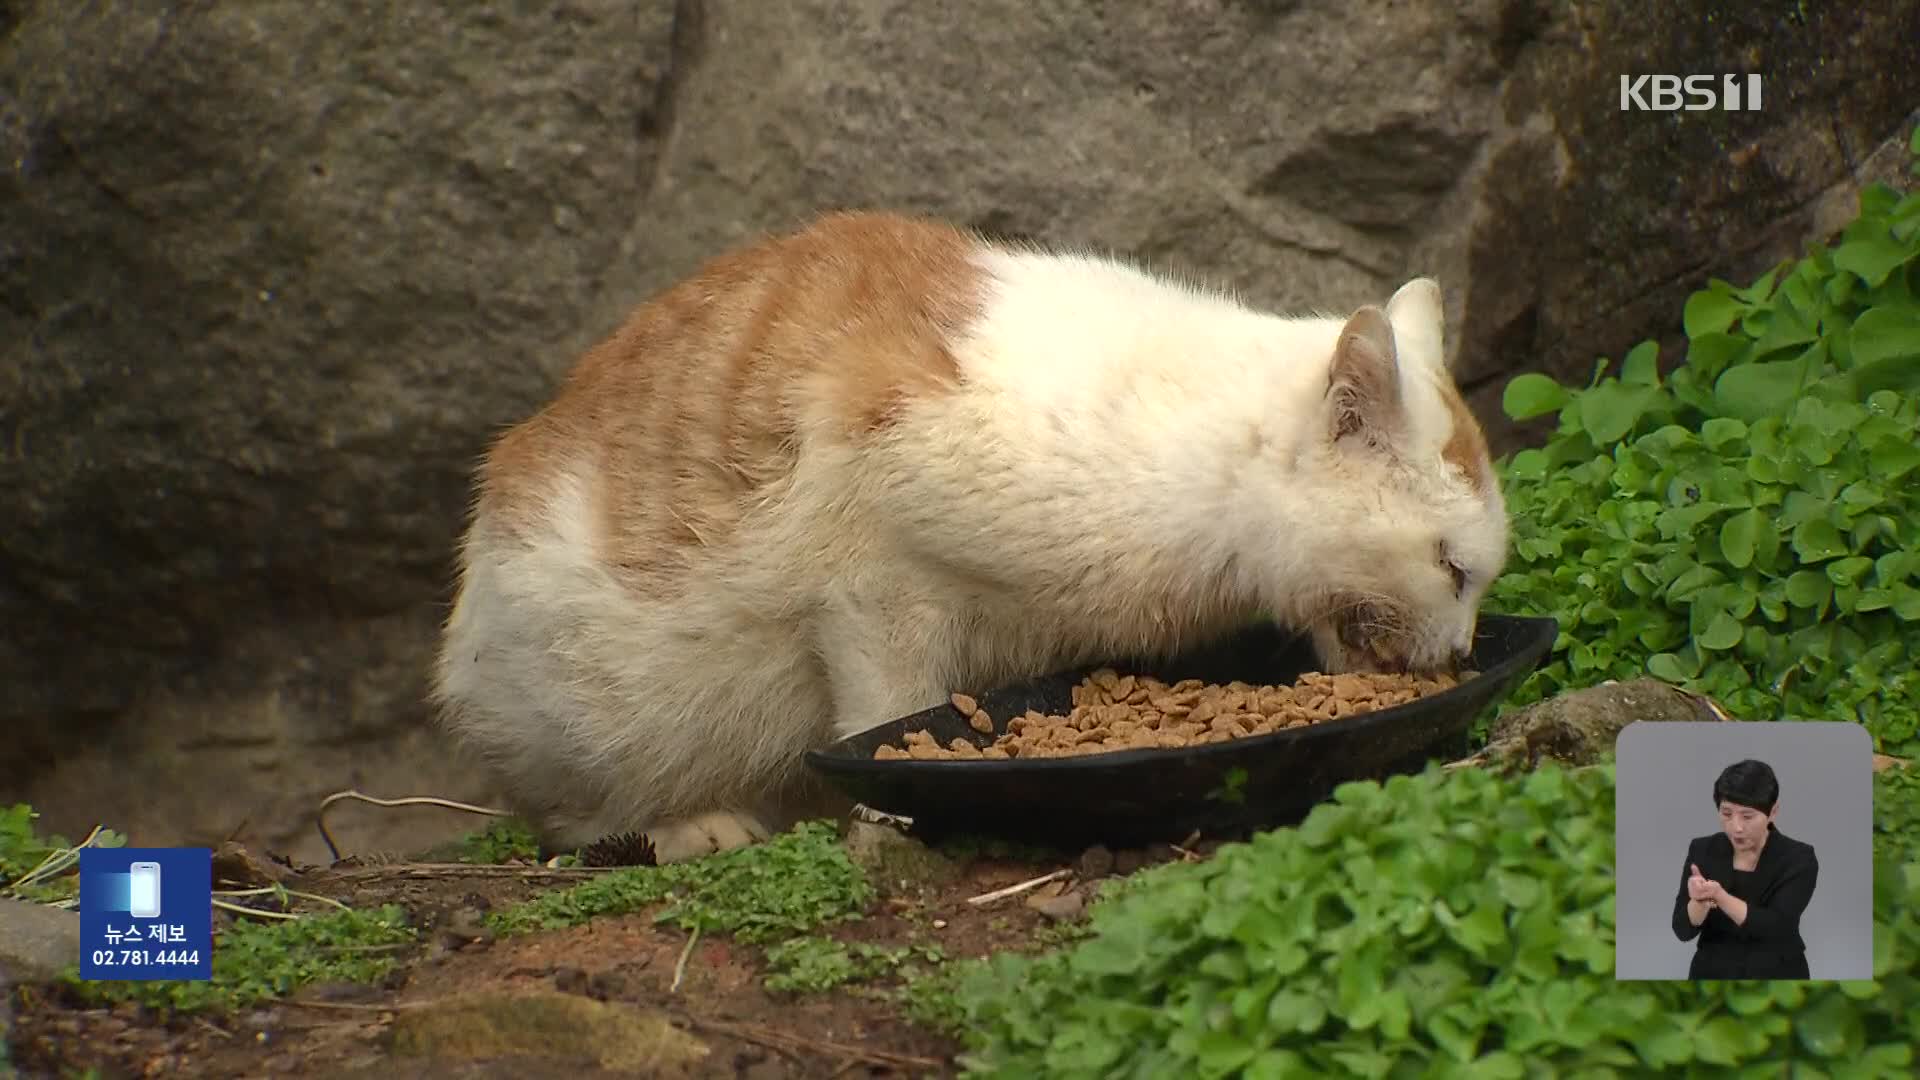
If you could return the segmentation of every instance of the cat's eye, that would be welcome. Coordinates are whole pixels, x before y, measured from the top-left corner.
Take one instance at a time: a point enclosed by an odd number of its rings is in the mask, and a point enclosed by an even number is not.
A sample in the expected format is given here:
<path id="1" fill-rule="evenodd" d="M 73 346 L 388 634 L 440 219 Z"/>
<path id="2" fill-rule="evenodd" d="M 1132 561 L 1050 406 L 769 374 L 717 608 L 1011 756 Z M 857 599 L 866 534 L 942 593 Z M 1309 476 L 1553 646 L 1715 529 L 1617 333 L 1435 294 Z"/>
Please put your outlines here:
<path id="1" fill-rule="evenodd" d="M 1451 575 L 1456 596 L 1462 596 L 1466 590 L 1469 577 L 1468 571 L 1457 563 L 1449 559 L 1444 561 L 1444 565 Z"/>

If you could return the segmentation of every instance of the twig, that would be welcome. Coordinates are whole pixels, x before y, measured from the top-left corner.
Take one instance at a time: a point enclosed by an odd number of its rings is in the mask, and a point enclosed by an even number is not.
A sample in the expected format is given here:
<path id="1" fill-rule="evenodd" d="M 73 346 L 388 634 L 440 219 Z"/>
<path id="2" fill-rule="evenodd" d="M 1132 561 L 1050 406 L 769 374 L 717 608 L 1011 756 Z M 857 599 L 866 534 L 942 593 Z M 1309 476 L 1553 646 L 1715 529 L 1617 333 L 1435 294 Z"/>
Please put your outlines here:
<path id="1" fill-rule="evenodd" d="M 417 1008 L 436 1003 L 431 1001 L 427 1002 L 354 1003 L 350 1002 L 332 1002 L 289 999 L 283 999 L 276 1004 L 321 1010 L 358 1011 L 397 1011 Z"/>
<path id="2" fill-rule="evenodd" d="M 80 850 L 93 845 L 104 830 L 103 826 L 96 825 L 81 843 L 72 847 L 57 849 L 48 853 L 34 868 L 6 885 L 4 891 L 17 893 L 20 889 L 37 884 L 44 880 L 60 875 L 78 864 Z"/>
<path id="3" fill-rule="evenodd" d="M 948 1064 L 943 1061 L 789 1034 L 751 1025 L 730 1023 L 682 1014 L 683 1018 L 692 1025 L 710 1032 L 737 1038 L 789 1054 L 811 1053 L 881 1065 L 932 1070 L 945 1068 Z"/>
<path id="4" fill-rule="evenodd" d="M 399 862 L 381 865 L 337 870 L 329 868 L 323 872 L 330 876 L 345 879 L 400 877 L 418 878 L 423 877 L 495 876 L 538 878 L 570 877 L 582 878 L 600 875 L 627 868 L 619 867 L 557 867 L 486 864 Z"/>
<path id="5" fill-rule="evenodd" d="M 1526 744 L 1524 738 L 1511 737 L 1490 742 L 1470 756 L 1442 765 L 1443 771 L 1451 771 L 1461 768 L 1488 765 L 1501 755 L 1510 752 L 1516 752 Z"/>
<path id="6" fill-rule="evenodd" d="M 41 878 L 53 876 L 65 870 L 70 862 L 77 861 L 77 849 L 61 848 L 49 852 L 40 863 L 12 883 L 9 888 L 16 889 L 38 883 Z M 79 846 L 83 847 L 90 843 L 99 830 L 97 825 L 93 833 Z"/>
<path id="7" fill-rule="evenodd" d="M 1063 879 L 1071 875 L 1072 870 L 1063 868 L 1042 876 L 997 890 L 969 898 L 965 901 L 971 905 L 980 906 L 1034 889 L 1053 881 Z"/>
<path id="8" fill-rule="evenodd" d="M 366 795 L 354 789 L 331 794 L 323 800 L 318 810 L 316 823 L 323 839 L 335 861 L 340 859 L 341 855 L 326 824 L 327 809 L 336 802 L 350 799 L 388 808 L 412 805 L 430 805 L 493 817 L 510 817 L 510 811 L 476 806 L 438 797 L 424 796 L 405 797 L 397 799 L 382 799 Z"/>
<path id="9" fill-rule="evenodd" d="M 1443 771 L 1450 771 L 1484 764 L 1488 755 L 1483 751 L 1462 759 L 1447 763 L 1442 766 Z"/>
<path id="10" fill-rule="evenodd" d="M 326 904 L 345 910 L 352 910 L 348 905 L 332 898 L 290 889 L 280 886 L 268 886 L 241 890 L 215 890 L 213 896 L 241 897 L 271 894 L 281 897 L 291 896 Z"/>
<path id="11" fill-rule="evenodd" d="M 213 907 L 237 914 L 262 918 L 282 920 L 295 920 L 301 917 L 298 913 L 279 912 L 249 907 L 214 898 L 212 902 Z"/>
<path id="12" fill-rule="evenodd" d="M 1182 857 L 1183 862 L 1190 862 L 1201 861 L 1203 857 L 1198 853 L 1188 848 L 1178 845 L 1173 845 L 1169 844 L 1170 849 Z"/>
<path id="13" fill-rule="evenodd" d="M 683 980 L 688 962 L 700 935 L 700 928 L 696 925 L 690 934 L 687 942 L 681 953 L 675 966 L 673 978 L 669 988 L 669 993 L 676 993 L 681 985 Z"/>
<path id="14" fill-rule="evenodd" d="M 1743 722 L 1741 718 L 1732 714 L 1720 703 L 1710 696 L 1692 691 L 1671 683 L 1662 683 L 1685 699 L 1692 705 L 1697 716 L 1701 719 L 1707 721 L 1736 723 Z M 1789 676 L 1797 669 L 1790 669 Z"/>
<path id="15" fill-rule="evenodd" d="M 885 825 L 900 828 L 911 827 L 913 818 L 881 811 L 862 803 L 856 803 L 850 813 L 851 818 L 872 824 Z"/>
<path id="16" fill-rule="evenodd" d="M 272 919 L 291 920 L 302 917 L 300 913 L 275 911 L 235 904 L 217 898 L 223 896 L 238 897 L 268 895 L 274 896 L 284 904 L 289 896 L 305 899 L 330 905 L 342 911 L 353 911 L 350 906 L 332 898 L 290 889 L 280 885 L 275 885 L 241 890 L 215 890 L 213 903 L 215 907 L 238 914 Z"/>

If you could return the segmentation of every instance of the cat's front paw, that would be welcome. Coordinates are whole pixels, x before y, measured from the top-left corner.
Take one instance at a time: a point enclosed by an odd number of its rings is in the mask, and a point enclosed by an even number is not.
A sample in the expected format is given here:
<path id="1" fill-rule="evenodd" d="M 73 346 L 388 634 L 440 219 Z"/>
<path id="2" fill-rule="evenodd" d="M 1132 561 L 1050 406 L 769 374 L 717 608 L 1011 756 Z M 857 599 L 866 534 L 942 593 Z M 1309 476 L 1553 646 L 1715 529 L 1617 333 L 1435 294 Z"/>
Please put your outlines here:
<path id="1" fill-rule="evenodd" d="M 656 861 L 661 864 L 682 861 L 748 846 L 768 839 L 771 833 L 760 821 L 749 815 L 728 811 L 715 811 L 648 828 L 645 833 L 654 845 Z"/>

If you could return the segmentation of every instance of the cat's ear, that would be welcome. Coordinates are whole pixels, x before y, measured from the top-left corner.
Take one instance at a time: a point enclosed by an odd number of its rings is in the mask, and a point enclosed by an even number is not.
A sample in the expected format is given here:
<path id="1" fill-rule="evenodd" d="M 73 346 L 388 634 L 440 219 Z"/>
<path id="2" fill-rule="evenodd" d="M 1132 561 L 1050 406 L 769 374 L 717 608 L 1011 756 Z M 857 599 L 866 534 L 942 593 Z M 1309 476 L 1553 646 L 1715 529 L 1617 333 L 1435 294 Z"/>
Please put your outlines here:
<path id="1" fill-rule="evenodd" d="M 1404 415 L 1394 328 L 1385 311 L 1370 305 L 1359 308 L 1342 327 L 1331 359 L 1327 392 L 1329 435 L 1335 443 L 1355 438 L 1377 447 L 1390 446 L 1402 425 Z"/>
<path id="2" fill-rule="evenodd" d="M 1448 367 L 1444 349 L 1444 301 L 1438 281 L 1429 277 L 1420 277 L 1409 281 L 1399 288 L 1387 302 L 1385 312 L 1394 329 L 1399 346 L 1399 355 L 1402 361 L 1424 365 L 1439 373 L 1448 373 Z"/>

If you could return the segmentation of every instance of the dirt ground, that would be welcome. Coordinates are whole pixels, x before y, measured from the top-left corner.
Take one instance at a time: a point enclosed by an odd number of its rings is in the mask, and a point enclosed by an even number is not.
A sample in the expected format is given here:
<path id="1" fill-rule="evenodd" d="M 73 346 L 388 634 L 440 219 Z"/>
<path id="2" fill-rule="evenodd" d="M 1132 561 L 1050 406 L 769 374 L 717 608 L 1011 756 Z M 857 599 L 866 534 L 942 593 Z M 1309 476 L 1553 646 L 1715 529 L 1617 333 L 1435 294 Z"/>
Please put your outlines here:
<path id="1" fill-rule="evenodd" d="M 17 988 L 14 995 L 14 1063 L 26 1077 L 155 1077 L 445 1077 L 580 1078 L 622 1075 L 773 1078 L 940 1077 L 957 1075 L 955 1041 L 912 1022 L 879 988 L 898 985 L 892 978 L 823 992 L 784 994 L 764 989 L 761 949 L 722 938 L 701 938 L 687 957 L 681 985 L 671 988 L 688 935 L 653 923 L 650 912 L 598 917 L 579 927 L 499 938 L 475 936 L 475 915 L 574 883 L 579 877 L 532 867 L 372 867 L 306 870 L 286 884 L 365 908 L 391 902 L 406 906 L 413 926 L 429 928 L 384 985 L 309 985 L 283 1000 L 222 1016 L 164 1019 L 133 1006 L 89 1009 L 53 987 Z M 1101 849 L 1039 861 L 977 855 L 957 861 L 954 881 L 890 888 L 883 882 L 867 917 L 823 931 L 844 941 L 939 947 L 950 961 L 1026 946 L 1080 917 L 1076 911 L 1103 878 L 1164 859 L 1204 857 L 1204 851 L 1158 847 L 1112 855 Z M 551 1016 L 554 1038 L 534 1037 L 532 1054 L 487 1043 L 487 1012 L 453 1012 L 432 1030 L 424 1052 L 409 1023 L 448 1007 L 460 995 L 486 995 L 520 1027 L 535 1013 Z M 690 1065 L 647 1061 L 628 1029 L 650 1023 L 673 1028 L 661 1036 L 690 1053 Z M 1057 871 L 1068 872 L 1059 882 L 980 905 L 968 899 Z M 587 1027 L 603 1031 L 598 1051 L 574 1036 Z"/>
<path id="2" fill-rule="evenodd" d="M 51 987 L 19 988 L 13 995 L 15 1065 L 28 1077 L 101 1077 L 425 1077 L 580 1078 L 606 1076 L 809 1078 L 954 1076 L 959 1046 L 944 1034 L 914 1023 L 888 991 L 900 985 L 894 977 L 802 995 L 768 991 L 761 948 L 721 938 L 701 938 L 688 953 L 686 933 L 653 923 L 653 911 L 597 917 L 584 926 L 496 939 L 479 931 L 480 915 L 578 882 L 591 872 L 444 863 L 353 866 L 303 869 L 283 884 L 365 909 L 398 902 L 422 934 L 384 985 L 310 984 L 282 1000 L 229 1015 L 165 1019 L 135 1007 L 93 1008 Z M 1101 883 L 1159 861 L 1204 858 L 1231 836 L 1128 851 L 1028 852 L 1019 858 L 974 854 L 943 864 L 948 872 L 904 883 L 869 875 L 879 895 L 861 919 L 821 931 L 845 942 L 939 948 L 949 961 L 1036 946 L 1070 928 Z M 1582 762 L 1617 731 L 1622 719 L 1721 719 L 1665 685 L 1635 682 L 1578 692 L 1515 714 L 1499 726 L 1485 756 Z M 968 900 L 1057 871 L 1062 880 L 980 905 Z M 657 1043 L 677 1051 L 678 1066 L 646 1058 Z M 1605 724 L 1577 722 L 1576 706 L 1612 718 Z M 508 1047 L 484 1037 L 503 1028 L 519 1032 Z M 910 844 L 908 865 L 926 852 Z"/>

